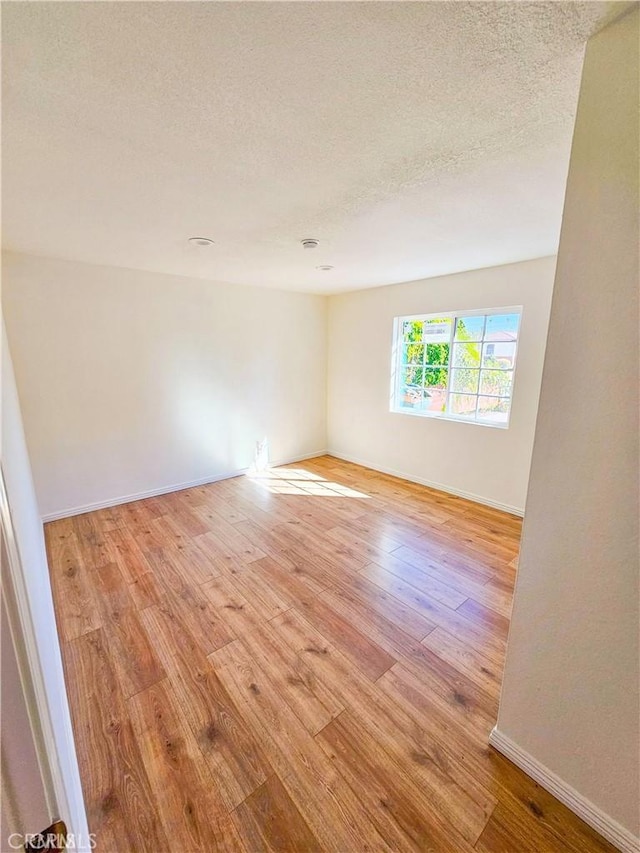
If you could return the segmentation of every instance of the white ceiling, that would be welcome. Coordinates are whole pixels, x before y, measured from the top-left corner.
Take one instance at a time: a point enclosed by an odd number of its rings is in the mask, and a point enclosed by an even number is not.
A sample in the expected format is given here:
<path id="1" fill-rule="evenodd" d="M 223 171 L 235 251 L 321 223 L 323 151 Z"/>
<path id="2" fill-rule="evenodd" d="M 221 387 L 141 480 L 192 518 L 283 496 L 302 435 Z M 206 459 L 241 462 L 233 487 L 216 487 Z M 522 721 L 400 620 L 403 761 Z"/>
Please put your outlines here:
<path id="1" fill-rule="evenodd" d="M 318 292 L 333 292 L 404 281 L 553 254 L 557 247 L 567 165 L 585 39 L 626 3 L 363 2 L 209 2 L 18 2 L 3 4 L 3 237 L 5 248 L 47 256 L 235 282 Z M 203 250 L 186 244 L 191 235 L 211 236 L 217 245 Z M 298 242 L 308 236 L 321 240 L 318 250 L 303 250 Z M 335 266 L 331 273 L 315 270 L 321 263 Z"/>

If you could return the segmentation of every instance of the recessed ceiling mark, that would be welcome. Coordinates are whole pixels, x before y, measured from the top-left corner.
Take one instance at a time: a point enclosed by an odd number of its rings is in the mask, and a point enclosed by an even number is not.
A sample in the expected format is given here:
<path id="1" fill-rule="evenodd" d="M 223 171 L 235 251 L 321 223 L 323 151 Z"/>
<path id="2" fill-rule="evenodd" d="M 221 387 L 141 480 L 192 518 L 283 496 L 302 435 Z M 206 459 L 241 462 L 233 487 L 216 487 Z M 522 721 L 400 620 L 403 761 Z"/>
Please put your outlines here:
<path id="1" fill-rule="evenodd" d="M 205 237 L 196 236 L 194 237 L 190 237 L 188 241 L 190 243 L 202 247 L 207 247 L 212 245 L 215 243 L 212 239 Z"/>
<path id="2" fill-rule="evenodd" d="M 312 249 L 316 248 L 319 244 L 318 240 L 314 238 L 306 238 L 301 241 L 303 248 L 308 249 Z"/>
<path id="3" fill-rule="evenodd" d="M 331 265 L 321 265 L 315 268 L 319 269 L 317 270 L 326 271 L 330 271 L 334 269 L 335 268 Z"/>

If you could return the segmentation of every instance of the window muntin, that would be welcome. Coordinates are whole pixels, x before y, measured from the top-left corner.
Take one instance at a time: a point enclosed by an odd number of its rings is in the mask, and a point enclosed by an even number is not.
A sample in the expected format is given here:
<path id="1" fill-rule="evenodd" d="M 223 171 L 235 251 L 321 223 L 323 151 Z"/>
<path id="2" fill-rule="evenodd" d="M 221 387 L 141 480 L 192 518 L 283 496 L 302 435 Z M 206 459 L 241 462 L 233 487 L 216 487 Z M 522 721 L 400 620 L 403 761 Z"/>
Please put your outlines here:
<path id="1" fill-rule="evenodd" d="M 502 427 L 508 426 L 512 395 L 521 307 L 512 308 L 395 318 L 394 362 L 391 411 L 448 418 Z"/>

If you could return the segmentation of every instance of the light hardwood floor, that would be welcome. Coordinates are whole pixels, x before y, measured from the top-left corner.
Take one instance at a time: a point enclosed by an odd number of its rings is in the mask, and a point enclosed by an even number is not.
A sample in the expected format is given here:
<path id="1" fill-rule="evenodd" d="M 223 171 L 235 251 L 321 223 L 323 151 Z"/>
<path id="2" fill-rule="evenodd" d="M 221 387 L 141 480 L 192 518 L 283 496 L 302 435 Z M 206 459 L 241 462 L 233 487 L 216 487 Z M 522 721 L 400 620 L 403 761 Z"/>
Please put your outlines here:
<path id="1" fill-rule="evenodd" d="M 242 477 L 50 523 L 46 535 L 58 624 L 89 821 L 102 853 L 137 851 L 287 851 L 465 853 L 584 853 L 614 849 L 544 790 L 487 745 L 496 716 L 521 524 L 514 516 L 328 457 L 271 470 L 259 478 Z"/>

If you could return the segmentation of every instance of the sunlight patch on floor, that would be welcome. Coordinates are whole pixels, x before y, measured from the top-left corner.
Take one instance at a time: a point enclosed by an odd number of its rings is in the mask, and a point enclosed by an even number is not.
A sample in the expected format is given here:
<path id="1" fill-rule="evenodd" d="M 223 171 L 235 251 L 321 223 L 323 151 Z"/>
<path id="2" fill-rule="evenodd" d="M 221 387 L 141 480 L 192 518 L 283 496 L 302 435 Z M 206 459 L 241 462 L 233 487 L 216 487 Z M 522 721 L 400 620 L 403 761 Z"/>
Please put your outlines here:
<path id="1" fill-rule="evenodd" d="M 332 481 L 328 481 L 316 474 L 299 468 L 282 468 L 278 469 L 268 469 L 256 472 L 250 472 L 246 476 L 266 490 L 273 494 L 331 497 L 344 497 L 368 499 L 368 495 L 341 484 Z"/>

